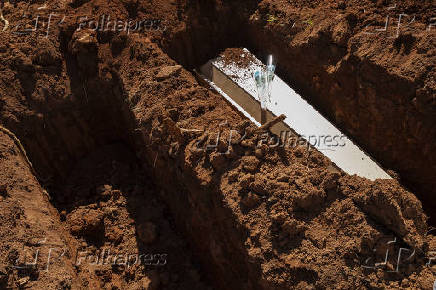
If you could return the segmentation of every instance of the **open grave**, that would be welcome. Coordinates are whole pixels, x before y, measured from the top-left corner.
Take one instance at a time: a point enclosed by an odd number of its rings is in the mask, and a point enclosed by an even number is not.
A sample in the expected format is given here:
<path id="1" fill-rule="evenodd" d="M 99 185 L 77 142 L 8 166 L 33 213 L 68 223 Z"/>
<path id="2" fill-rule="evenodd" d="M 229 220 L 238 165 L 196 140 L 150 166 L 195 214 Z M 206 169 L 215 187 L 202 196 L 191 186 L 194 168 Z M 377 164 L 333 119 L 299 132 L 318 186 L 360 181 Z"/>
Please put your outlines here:
<path id="1" fill-rule="evenodd" d="M 379 179 L 391 179 L 389 175 L 363 151 L 318 112 L 291 88 L 276 75 L 271 85 L 270 99 L 268 101 L 268 110 L 266 122 L 284 113 L 286 119 L 272 128 L 272 132 L 280 137 L 273 146 L 296 146 L 305 144 L 309 147 L 313 147 L 320 151 L 341 169 L 351 175 L 355 174 L 372 180 Z M 218 90 L 228 101 L 237 106 L 240 111 L 250 119 L 260 122 L 261 112 L 261 107 L 258 90 L 255 85 L 254 74 L 264 65 L 246 49 L 232 51 L 233 55 L 232 59 L 224 53 L 223 56 L 209 62 L 201 68 L 205 80 L 211 82 L 211 86 Z M 295 134 L 302 138 L 295 138 Z M 271 138 L 267 136 L 265 142 Z"/>
<path id="2" fill-rule="evenodd" d="M 139 32 L 127 34 L 79 28 L 76 22 L 69 20 L 53 31 L 55 37 L 1 35 L 7 45 L 0 47 L 4 77 L 0 78 L 2 129 L 0 144 L 2 181 L 0 188 L 2 237 L 0 285 L 4 287 L 134 289 L 286 289 L 384 287 L 432 287 L 435 269 L 431 259 L 436 243 L 426 219 L 435 207 L 421 190 L 429 187 L 432 176 L 420 167 L 432 145 L 424 146 L 415 161 L 411 154 L 420 138 L 400 143 L 393 131 L 375 129 L 392 115 L 387 106 L 381 107 L 386 116 L 381 117 L 372 109 L 389 98 L 380 93 L 381 81 L 363 79 L 360 70 L 375 73 L 375 78 L 392 81 L 392 94 L 407 98 L 413 84 L 353 56 L 344 57 L 346 49 L 340 32 L 358 25 L 352 14 L 322 25 L 330 32 L 317 30 L 307 19 L 306 10 L 294 14 L 291 3 L 274 6 L 271 1 L 218 1 L 134 2 L 75 1 L 73 6 L 51 1 L 46 4 L 59 13 L 102 16 L 109 11 L 121 18 L 140 19 L 147 13 L 168 18 L 168 30 L 160 34 Z M 249 65 L 233 65 L 241 60 L 241 52 L 229 60 L 219 59 L 200 69 L 209 60 L 225 55 L 228 47 L 247 47 L 254 55 L 244 54 L 259 66 L 261 57 L 272 53 L 278 59 L 267 119 L 286 114 L 284 123 L 259 131 L 259 105 Z M 56 270 L 47 271 L 45 262 L 29 267 L 26 259 L 39 249 L 48 249 L 42 241 L 46 238 L 61 250 L 52 264 Z M 265 134 L 279 140 L 283 130 L 290 133 L 283 138 L 307 136 L 305 145 L 277 146 L 264 139 Z M 348 136 L 339 150 L 328 150 L 325 135 Z M 24 8 L 21 2 L 4 13 L 11 23 L 17 19 Z M 307 22 L 304 27 L 286 22 L 299 14 Z M 44 11 L 37 3 L 30 3 L 28 11 Z M 325 10 L 318 10 L 311 17 L 323 17 Z M 408 162 L 398 159 L 399 152 L 405 152 Z M 367 105 L 366 115 L 355 109 Z M 427 118 L 416 118 L 427 128 Z M 410 105 L 400 102 L 394 110 Z M 381 148 L 383 137 L 390 146 Z M 359 104 L 349 98 L 359 95 Z M 328 58 L 322 50 L 327 47 L 330 51 Z M 197 72 L 202 72 L 210 82 L 205 81 Z M 292 38 L 284 32 L 284 28 L 291 30 Z M 318 142 L 310 144 L 312 134 Z"/>

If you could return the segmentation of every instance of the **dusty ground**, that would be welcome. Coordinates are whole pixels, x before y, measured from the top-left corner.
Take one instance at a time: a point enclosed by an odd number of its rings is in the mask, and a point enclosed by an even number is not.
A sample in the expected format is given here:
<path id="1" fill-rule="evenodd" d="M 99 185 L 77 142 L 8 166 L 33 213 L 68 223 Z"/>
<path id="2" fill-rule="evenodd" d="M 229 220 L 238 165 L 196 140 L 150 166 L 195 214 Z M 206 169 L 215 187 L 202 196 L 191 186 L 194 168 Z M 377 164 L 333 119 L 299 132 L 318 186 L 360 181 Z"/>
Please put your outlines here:
<path id="1" fill-rule="evenodd" d="M 368 24 L 383 25 L 389 3 L 381 1 L 107 1 L 42 1 L 5 3 L 2 14 L 10 21 L 10 29 L 1 33 L 0 123 L 15 134 L 22 143 L 34 168 L 27 163 L 16 141 L 2 131 L 0 138 L 0 220 L 1 257 L 0 282 L 2 288 L 69 289 L 186 289 L 431 288 L 435 279 L 436 267 L 431 262 L 436 246 L 427 218 L 433 214 L 435 161 L 434 100 L 434 30 L 426 31 L 435 6 L 431 1 L 403 1 L 396 9 L 417 16 L 410 32 L 402 30 L 398 38 L 388 38 L 397 32 L 391 29 L 383 34 L 367 34 Z M 338 171 L 321 153 L 301 147 L 282 149 L 256 145 L 260 137 L 249 123 L 216 93 L 201 85 L 189 70 L 228 48 L 246 46 L 260 55 L 271 51 L 280 59 L 280 74 L 332 120 L 346 131 L 388 168 L 397 172 L 398 180 L 373 182 Z M 148 21 L 141 31 L 118 32 L 95 28 L 81 16 L 100 20 L 107 15 L 122 21 Z M 226 140 L 231 128 L 247 138 L 228 147 Z M 40 21 L 35 31 L 16 34 L 16 24 L 24 24 L 19 29 L 31 28 L 36 15 Z M 217 148 L 208 146 L 215 139 L 220 127 L 223 133 Z M 57 23 L 47 30 L 50 12 Z"/>

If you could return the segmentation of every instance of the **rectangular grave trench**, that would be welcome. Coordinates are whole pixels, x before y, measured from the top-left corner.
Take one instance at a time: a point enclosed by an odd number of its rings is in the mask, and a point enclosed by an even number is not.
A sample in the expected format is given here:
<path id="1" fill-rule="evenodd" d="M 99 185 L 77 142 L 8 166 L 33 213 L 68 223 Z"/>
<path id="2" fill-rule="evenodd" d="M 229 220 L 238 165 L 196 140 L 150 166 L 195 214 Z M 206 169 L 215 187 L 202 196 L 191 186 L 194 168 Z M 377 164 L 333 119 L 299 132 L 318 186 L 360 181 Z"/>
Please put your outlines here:
<path id="1" fill-rule="evenodd" d="M 310 104 L 297 93 L 278 76 L 274 77 L 271 89 L 271 99 L 268 105 L 267 122 L 283 113 L 287 118 L 272 128 L 273 133 L 285 138 L 291 133 L 295 132 L 308 143 L 327 157 L 338 167 L 348 174 L 354 174 L 371 180 L 382 179 L 391 179 L 390 175 L 372 158 L 323 116 Z M 225 53 L 209 61 L 198 69 L 200 75 L 206 82 L 244 115 L 260 127 L 261 108 L 253 76 L 254 72 L 264 64 L 247 49 L 236 49 L 241 53 L 236 58 L 232 52 L 232 60 Z M 286 145 L 293 146 L 293 141 Z"/>

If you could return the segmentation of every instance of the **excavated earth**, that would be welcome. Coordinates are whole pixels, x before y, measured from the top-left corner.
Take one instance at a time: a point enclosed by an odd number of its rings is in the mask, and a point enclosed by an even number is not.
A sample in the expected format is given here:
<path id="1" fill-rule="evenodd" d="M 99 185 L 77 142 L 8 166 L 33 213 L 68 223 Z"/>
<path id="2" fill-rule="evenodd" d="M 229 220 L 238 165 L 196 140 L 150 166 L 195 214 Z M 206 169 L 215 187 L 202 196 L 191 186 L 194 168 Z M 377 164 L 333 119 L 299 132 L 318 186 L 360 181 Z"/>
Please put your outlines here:
<path id="1" fill-rule="evenodd" d="M 436 278 L 436 239 L 430 225 L 436 221 L 436 171 L 435 28 L 431 24 L 435 9 L 434 0 L 402 1 L 394 9 L 389 1 L 227 0 L 196 1 L 186 0 L 104 0 L 43 1 L 7 1 L 1 9 L 10 26 L 0 33 L 0 277 L 0 289 L 220 289 L 431 288 Z M 385 167 L 395 179 L 371 181 L 339 171 L 321 152 L 303 147 L 257 146 L 260 136 L 253 125 L 214 91 L 197 78 L 194 69 L 229 48 L 246 47 L 260 57 L 273 52 L 279 63 L 278 74 Z M 94 25 L 107 15 L 113 20 L 148 23 L 136 31 L 111 31 Z M 407 24 L 396 30 L 396 16 L 408 13 Z M 227 144 L 230 131 L 240 137 Z M 381 30 L 389 14 L 387 30 Z"/>

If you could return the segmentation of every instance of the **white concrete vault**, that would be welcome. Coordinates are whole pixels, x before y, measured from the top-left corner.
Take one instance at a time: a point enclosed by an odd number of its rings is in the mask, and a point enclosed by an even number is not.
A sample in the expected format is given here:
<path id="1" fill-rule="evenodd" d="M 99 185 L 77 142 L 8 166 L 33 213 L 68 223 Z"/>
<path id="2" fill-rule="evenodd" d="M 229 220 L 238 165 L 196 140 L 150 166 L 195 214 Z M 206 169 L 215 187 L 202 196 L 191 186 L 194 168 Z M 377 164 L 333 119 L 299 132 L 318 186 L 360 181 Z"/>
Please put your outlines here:
<path id="1" fill-rule="evenodd" d="M 271 86 L 271 98 L 268 104 L 267 121 L 282 114 L 287 117 L 284 121 L 274 126 L 272 132 L 286 139 L 286 132 L 292 131 L 296 133 L 321 152 L 346 173 L 353 174 L 372 180 L 379 179 L 391 179 L 384 169 L 364 151 L 330 122 L 310 104 L 281 79 L 276 75 Z M 264 64 L 245 48 L 239 57 L 251 59 L 250 65 L 242 65 L 223 59 L 223 56 L 211 60 L 200 68 L 200 72 L 206 81 L 234 106 L 259 127 L 261 112 L 260 102 L 252 74 Z"/>

